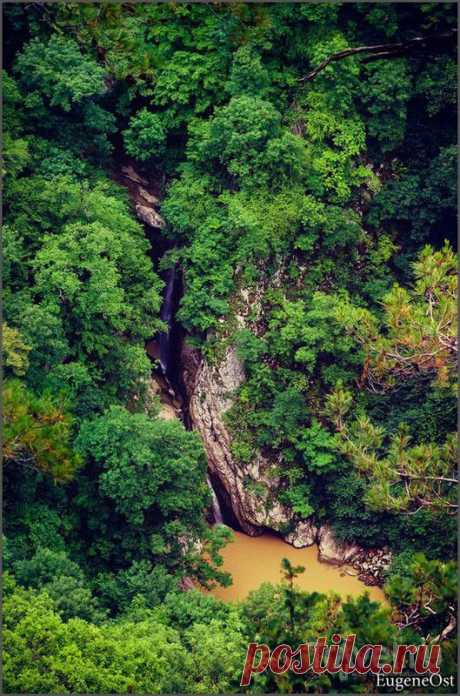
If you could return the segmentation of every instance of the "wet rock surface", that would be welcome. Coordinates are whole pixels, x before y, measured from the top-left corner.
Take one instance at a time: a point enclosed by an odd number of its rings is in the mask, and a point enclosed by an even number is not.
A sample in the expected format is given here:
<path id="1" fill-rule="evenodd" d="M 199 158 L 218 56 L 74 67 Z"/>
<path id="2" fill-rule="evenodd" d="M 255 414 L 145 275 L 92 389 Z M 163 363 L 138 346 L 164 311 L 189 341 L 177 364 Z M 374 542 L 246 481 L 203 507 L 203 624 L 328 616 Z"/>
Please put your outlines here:
<path id="1" fill-rule="evenodd" d="M 319 530 L 312 521 L 306 520 L 308 521 L 302 521 L 298 523 L 293 531 L 289 533 L 284 537 L 286 542 L 287 542 L 296 548 L 301 548 L 308 547 L 316 543 L 317 543 Z"/>
<path id="2" fill-rule="evenodd" d="M 136 213 L 138 218 L 145 224 L 153 228 L 161 229 L 165 227 L 165 222 L 158 212 L 157 212 L 152 205 L 148 205 L 138 202 L 135 206 Z"/>
<path id="3" fill-rule="evenodd" d="M 324 525 L 318 530 L 317 541 L 319 549 L 319 560 L 333 564 L 341 565 L 347 563 L 351 563 L 359 554 L 361 550 L 359 546 L 352 544 L 341 543 L 337 541 L 330 526 Z"/>
<path id="4" fill-rule="evenodd" d="M 366 585 L 371 586 L 383 584 L 385 577 L 385 573 L 392 561 L 392 553 L 387 547 L 380 549 L 363 550 L 354 558 L 352 566 L 359 571 L 358 578 Z"/>

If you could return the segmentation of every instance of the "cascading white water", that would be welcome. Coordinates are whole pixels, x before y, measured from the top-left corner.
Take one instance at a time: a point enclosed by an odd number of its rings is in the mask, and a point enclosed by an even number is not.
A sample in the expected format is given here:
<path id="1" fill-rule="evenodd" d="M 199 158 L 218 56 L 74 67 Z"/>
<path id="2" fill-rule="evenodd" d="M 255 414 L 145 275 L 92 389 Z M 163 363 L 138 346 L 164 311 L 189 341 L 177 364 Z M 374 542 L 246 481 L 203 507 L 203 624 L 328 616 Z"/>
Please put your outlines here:
<path id="1" fill-rule="evenodd" d="M 172 371 L 174 368 L 174 353 L 173 338 L 172 334 L 174 325 L 174 315 L 177 301 L 176 295 L 177 269 L 174 265 L 165 273 L 165 288 L 163 297 L 163 301 L 160 312 L 160 318 L 167 325 L 167 330 L 160 333 L 158 337 L 159 351 L 159 359 L 161 371 L 166 379 L 170 380 Z M 209 476 L 206 477 L 212 500 L 212 513 L 215 524 L 225 524 L 224 519 L 218 498 Z M 187 428 L 187 421 L 184 422 Z"/>
<path id="2" fill-rule="evenodd" d="M 160 318 L 167 326 L 167 330 L 160 333 L 158 338 L 159 348 L 159 360 L 162 373 L 169 380 L 174 366 L 172 363 L 174 356 L 172 341 L 172 333 L 174 324 L 175 300 L 175 295 L 177 276 L 177 270 L 175 265 L 165 273 L 165 280 L 166 284 L 160 314 Z M 212 511 L 215 524 L 225 524 L 218 498 L 208 475 L 206 479 L 212 498 Z"/>
<path id="3" fill-rule="evenodd" d="M 166 288 L 160 314 L 160 318 L 167 324 L 167 331 L 160 334 L 159 339 L 160 365 L 164 376 L 168 375 L 171 355 L 171 333 L 174 314 L 174 295 L 176 275 L 176 267 L 172 267 L 167 274 Z"/>
<path id="4" fill-rule="evenodd" d="M 211 493 L 212 499 L 212 510 L 215 524 L 224 524 L 224 521 L 220 505 L 215 491 L 210 480 L 209 476 L 207 476 L 207 483 Z"/>

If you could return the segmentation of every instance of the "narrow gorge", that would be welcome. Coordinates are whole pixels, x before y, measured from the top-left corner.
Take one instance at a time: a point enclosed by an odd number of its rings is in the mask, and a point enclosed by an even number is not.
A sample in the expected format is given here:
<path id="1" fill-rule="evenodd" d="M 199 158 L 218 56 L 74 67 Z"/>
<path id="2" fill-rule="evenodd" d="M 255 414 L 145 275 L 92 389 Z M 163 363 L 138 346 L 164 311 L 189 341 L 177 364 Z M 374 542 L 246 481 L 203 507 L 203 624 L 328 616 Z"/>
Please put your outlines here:
<path id="1" fill-rule="evenodd" d="M 385 570 L 391 564 L 391 553 L 387 548 L 366 550 L 355 544 L 344 544 L 337 541 L 329 524 L 318 526 L 310 519 L 297 521 L 294 512 L 275 498 L 279 480 L 271 474 L 272 463 L 260 454 L 245 468 L 232 455 L 231 438 L 224 415 L 232 407 L 234 395 L 245 379 L 244 366 L 234 345 L 228 346 L 219 363 L 210 365 L 199 350 L 188 345 L 186 333 L 176 320 L 184 281 L 180 267 L 176 263 L 161 274 L 165 282 L 160 317 L 168 329 L 146 342 L 146 351 L 154 365 L 151 378 L 153 391 L 159 396 L 162 418 L 180 418 L 186 427 L 199 433 L 208 461 L 207 481 L 211 494 L 210 521 L 215 524 L 226 524 L 237 532 L 236 543 L 231 544 L 227 552 L 229 569 L 236 576 L 246 552 L 250 552 L 254 565 L 258 565 L 258 548 L 262 565 L 267 569 L 261 580 L 278 581 L 280 558 L 290 554 L 287 544 L 297 550 L 311 548 L 307 555 L 310 568 L 315 565 L 318 587 L 323 584 L 324 563 L 352 568 L 353 572 L 332 575 L 337 587 L 344 585 L 344 591 L 362 592 L 362 585 L 351 580 L 354 575 L 368 587 L 382 585 Z M 165 223 L 159 212 L 160 198 L 151 184 L 129 164 L 123 166 L 117 180 L 127 188 L 137 216 L 142 223 L 152 247 L 152 263 L 157 267 L 161 256 L 171 248 L 161 234 Z M 240 323 L 244 327 L 244 318 L 249 312 L 249 294 L 243 290 L 239 299 Z M 263 497 L 252 492 L 247 485 L 248 478 L 263 485 L 265 493 Z M 221 587 L 216 596 L 242 596 L 237 588 L 231 592 Z M 259 544 L 246 541 L 244 536 L 262 537 Z M 267 555 L 275 560 L 270 571 L 265 565 Z M 260 577 L 255 573 L 253 588 L 257 588 Z M 374 596 L 383 600 L 383 594 L 376 588 Z M 304 588 L 311 589 L 311 573 Z"/>

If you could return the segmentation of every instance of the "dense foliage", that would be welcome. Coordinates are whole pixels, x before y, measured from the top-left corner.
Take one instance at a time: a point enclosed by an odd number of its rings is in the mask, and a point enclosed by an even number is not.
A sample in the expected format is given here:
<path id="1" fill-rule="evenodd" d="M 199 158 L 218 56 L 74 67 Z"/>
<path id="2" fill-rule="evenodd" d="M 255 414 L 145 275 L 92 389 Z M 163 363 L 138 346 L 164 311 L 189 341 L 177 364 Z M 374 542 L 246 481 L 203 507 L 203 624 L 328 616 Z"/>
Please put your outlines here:
<path id="1" fill-rule="evenodd" d="M 419 642 L 429 634 L 445 642 L 443 671 L 453 670 L 454 648 L 450 627 L 454 613 L 455 475 L 452 438 L 455 427 L 455 369 L 456 70 L 454 41 L 448 38 L 380 57 L 357 53 L 330 63 L 310 79 L 309 73 L 330 55 L 348 48 L 409 41 L 418 36 L 454 35 L 456 8 L 448 3 L 192 4 L 60 3 L 6 4 L 4 99 L 4 395 L 5 439 L 6 691 L 44 693 L 237 692 L 247 641 L 299 643 L 322 634 L 357 632 L 360 642 Z M 210 363 L 218 363 L 228 346 L 236 345 L 247 376 L 226 416 L 235 461 L 244 467 L 260 452 L 274 464 L 278 500 L 294 511 L 293 519 L 330 523 L 339 539 L 371 547 L 389 545 L 396 555 L 385 586 L 396 615 L 364 597 L 353 600 L 297 592 L 291 582 L 296 570 L 288 567 L 281 586 L 263 586 L 239 606 L 229 606 L 197 591 L 179 591 L 189 578 L 205 587 L 228 582 L 218 553 L 229 536 L 225 527 L 208 527 L 204 513 L 210 502 L 202 443 L 179 422 L 162 420 L 150 384 L 151 365 L 144 342 L 161 330 L 162 267 L 179 264 L 185 281 L 177 320 Z M 127 162 L 163 190 L 161 210 L 167 228 L 147 238 L 116 175 Z M 255 692 L 344 689 L 337 676 L 307 683 L 294 676 L 264 674 L 253 680 Z M 371 689 L 365 678 L 357 678 L 354 690 Z M 248 476 L 255 493 L 264 484 Z"/>

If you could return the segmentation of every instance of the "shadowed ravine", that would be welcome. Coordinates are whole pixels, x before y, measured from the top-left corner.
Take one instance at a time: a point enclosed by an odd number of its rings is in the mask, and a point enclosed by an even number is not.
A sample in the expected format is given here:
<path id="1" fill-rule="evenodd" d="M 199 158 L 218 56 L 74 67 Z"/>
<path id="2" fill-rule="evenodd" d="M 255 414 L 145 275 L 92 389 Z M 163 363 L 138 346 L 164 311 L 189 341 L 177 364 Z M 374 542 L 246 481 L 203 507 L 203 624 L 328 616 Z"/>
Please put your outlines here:
<path id="1" fill-rule="evenodd" d="M 188 414 L 186 394 L 182 384 L 180 360 L 183 335 L 180 325 L 176 321 L 175 316 L 179 305 L 182 288 L 179 268 L 174 266 L 165 273 L 165 286 L 160 317 L 168 327 L 166 331 L 161 333 L 158 338 L 159 352 L 159 368 L 170 387 L 177 402 L 181 404 L 180 413 L 181 418 L 186 428 L 191 429 L 191 424 Z M 213 523 L 224 524 L 225 520 L 217 493 L 213 486 L 209 474 L 206 478 L 212 497 L 211 511 Z"/>
<path id="2" fill-rule="evenodd" d="M 166 332 L 161 333 L 159 337 L 159 354 L 160 366 L 165 376 L 171 374 L 173 366 L 173 323 L 175 311 L 175 293 L 176 267 L 174 266 L 166 272 L 166 284 L 164 297 L 160 315 L 161 320 L 164 321 L 168 328 Z"/>

